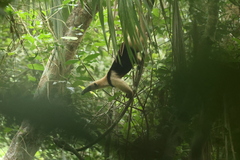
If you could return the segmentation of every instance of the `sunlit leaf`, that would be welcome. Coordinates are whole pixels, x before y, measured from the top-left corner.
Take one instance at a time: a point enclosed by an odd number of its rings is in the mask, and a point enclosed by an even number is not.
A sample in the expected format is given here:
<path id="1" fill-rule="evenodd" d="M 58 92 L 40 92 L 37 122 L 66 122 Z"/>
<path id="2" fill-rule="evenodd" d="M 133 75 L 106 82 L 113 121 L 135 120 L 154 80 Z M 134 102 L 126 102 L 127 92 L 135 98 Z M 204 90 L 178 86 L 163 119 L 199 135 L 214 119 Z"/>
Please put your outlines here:
<path id="1" fill-rule="evenodd" d="M 27 65 L 29 69 L 38 70 L 43 71 L 44 69 L 43 65 L 41 64 L 29 64 Z"/>
<path id="2" fill-rule="evenodd" d="M 47 39 L 51 38 L 51 35 L 49 34 L 41 34 L 37 37 L 40 39 Z"/>
<path id="3" fill-rule="evenodd" d="M 17 54 L 14 52 L 9 52 L 8 54 L 9 56 Z"/>
<path id="4" fill-rule="evenodd" d="M 23 38 L 31 42 L 32 43 L 34 43 L 35 39 L 30 35 L 27 34 L 23 36 Z"/>
<path id="5" fill-rule="evenodd" d="M 84 61 L 90 61 L 96 58 L 101 54 L 97 53 L 96 54 L 92 54 L 88 56 L 85 58 L 84 57 Z"/>
<path id="6" fill-rule="evenodd" d="M 61 39 L 70 40 L 77 40 L 79 38 L 75 37 L 71 37 L 70 36 L 66 37 L 61 37 Z"/>
<path id="7" fill-rule="evenodd" d="M 61 3 L 64 5 L 66 5 L 72 1 L 70 0 L 65 0 Z"/>
<path id="8" fill-rule="evenodd" d="M 156 15 L 154 16 L 159 17 L 159 9 L 155 8 L 152 10 L 153 15 Z"/>

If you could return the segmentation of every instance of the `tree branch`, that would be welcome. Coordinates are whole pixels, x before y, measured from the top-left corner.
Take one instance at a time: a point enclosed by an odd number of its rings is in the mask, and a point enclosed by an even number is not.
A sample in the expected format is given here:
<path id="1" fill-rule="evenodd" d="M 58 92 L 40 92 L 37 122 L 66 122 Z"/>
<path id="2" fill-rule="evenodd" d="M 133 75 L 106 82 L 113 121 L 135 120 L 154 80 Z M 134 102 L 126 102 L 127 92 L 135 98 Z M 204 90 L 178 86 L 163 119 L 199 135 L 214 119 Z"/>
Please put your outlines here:
<path id="1" fill-rule="evenodd" d="M 112 131 L 115 126 L 117 125 L 124 115 L 128 109 L 128 107 L 132 104 L 133 100 L 133 98 L 130 98 L 127 103 L 123 110 L 118 118 L 107 130 L 94 141 L 83 147 L 75 150 L 80 151 L 82 151 L 87 149 L 91 147 L 97 143 L 101 140 Z"/>
<path id="2" fill-rule="evenodd" d="M 77 156 L 79 160 L 84 160 L 82 156 L 77 152 L 78 151 L 74 149 L 74 148 L 64 141 L 56 138 L 53 140 L 56 145 L 61 148 L 65 150 L 66 151 L 72 152 L 73 154 Z"/>

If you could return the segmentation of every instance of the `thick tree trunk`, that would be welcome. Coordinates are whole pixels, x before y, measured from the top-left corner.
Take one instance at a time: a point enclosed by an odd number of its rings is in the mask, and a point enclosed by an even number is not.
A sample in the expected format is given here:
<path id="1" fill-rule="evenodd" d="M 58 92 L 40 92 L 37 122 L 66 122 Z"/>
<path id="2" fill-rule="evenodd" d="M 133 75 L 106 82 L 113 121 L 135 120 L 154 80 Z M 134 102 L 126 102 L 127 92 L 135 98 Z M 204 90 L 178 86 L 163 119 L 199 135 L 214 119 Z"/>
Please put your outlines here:
<path id="1" fill-rule="evenodd" d="M 43 98 L 43 99 L 48 98 L 51 93 L 51 88 L 53 83 L 61 79 L 64 75 L 70 71 L 70 67 L 65 67 L 63 62 L 74 58 L 76 50 L 78 47 L 82 39 L 85 32 L 89 26 L 92 20 L 92 12 L 89 10 L 90 6 L 84 7 L 80 2 L 74 9 L 67 21 L 67 27 L 66 31 L 64 35 L 67 37 L 69 36 L 78 38 L 75 40 L 69 40 L 64 42 L 64 49 L 61 53 L 54 51 L 50 57 L 40 80 L 35 96 L 36 99 Z M 39 129 L 35 128 L 28 120 L 23 121 L 19 130 L 13 139 L 8 150 L 3 159 L 4 160 L 28 160 L 33 159 L 34 155 L 38 150 L 45 135 L 41 134 L 40 133 Z"/>
<path id="2" fill-rule="evenodd" d="M 219 104 L 214 103 L 216 102 L 220 102 L 217 99 L 222 99 L 218 97 L 216 98 L 212 97 L 204 101 L 202 101 L 202 112 L 200 115 L 199 122 L 199 126 L 202 126 L 197 129 L 193 138 L 192 143 L 190 157 L 191 160 L 200 160 L 204 159 L 203 155 L 204 151 L 204 149 L 208 149 L 207 140 L 208 140 L 212 125 L 218 115 L 215 109 L 218 108 L 214 106 L 222 106 Z M 196 62 L 201 62 L 201 65 L 204 65 L 204 63 L 209 56 L 208 54 L 211 53 L 213 43 L 215 38 L 216 27 L 218 22 L 219 8 L 219 0 L 210 0 L 208 1 L 207 10 L 208 16 L 207 21 L 205 27 L 204 33 L 201 38 L 198 47 L 197 51 Z"/>
<path id="3" fill-rule="evenodd" d="M 41 140 L 40 136 L 37 135 L 39 134 L 35 132 L 35 128 L 32 126 L 31 126 L 29 122 L 25 120 L 26 121 L 23 121 L 21 126 L 20 128 L 14 137 L 7 152 L 4 157 L 3 160 L 31 160 L 34 156 L 38 149 L 41 143 L 38 143 L 42 141 Z"/>
<path id="4" fill-rule="evenodd" d="M 180 13 L 178 4 L 178 0 L 174 0 L 173 5 L 173 18 L 172 37 L 172 47 L 174 62 L 175 65 L 177 70 L 181 70 L 181 69 L 185 68 L 186 62 L 185 54 L 184 41 L 182 25 L 182 21 Z"/>

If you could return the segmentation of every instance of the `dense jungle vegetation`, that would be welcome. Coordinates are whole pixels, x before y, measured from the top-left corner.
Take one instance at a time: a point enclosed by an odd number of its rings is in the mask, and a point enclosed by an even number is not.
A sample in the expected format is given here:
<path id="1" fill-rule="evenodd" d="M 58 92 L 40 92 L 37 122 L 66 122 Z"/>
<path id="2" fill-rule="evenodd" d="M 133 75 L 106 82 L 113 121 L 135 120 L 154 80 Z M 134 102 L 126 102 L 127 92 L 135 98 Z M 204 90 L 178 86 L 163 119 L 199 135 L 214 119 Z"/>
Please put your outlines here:
<path id="1" fill-rule="evenodd" d="M 0 157 L 4 160 L 114 160 L 240 160 L 240 155 L 240 18 L 240 1 L 236 0 L 125 0 L 38 0 L 0 0 L 0 131 Z M 81 95 L 82 90 L 91 82 L 104 76 L 108 71 L 119 49 L 120 44 L 127 41 L 126 36 L 136 40 L 145 36 L 141 54 L 142 58 L 141 65 L 136 66 L 123 78 L 134 91 L 134 97 L 129 99 L 124 93 L 113 87 L 97 90 Z"/>

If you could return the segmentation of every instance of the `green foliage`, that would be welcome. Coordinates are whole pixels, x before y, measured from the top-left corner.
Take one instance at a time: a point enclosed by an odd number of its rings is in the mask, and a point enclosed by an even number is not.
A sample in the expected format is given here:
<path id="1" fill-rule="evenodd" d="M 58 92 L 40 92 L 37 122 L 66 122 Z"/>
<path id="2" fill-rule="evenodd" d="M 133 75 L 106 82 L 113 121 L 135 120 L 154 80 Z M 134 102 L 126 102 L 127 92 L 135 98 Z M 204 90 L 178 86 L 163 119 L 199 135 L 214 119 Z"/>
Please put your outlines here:
<path id="1" fill-rule="evenodd" d="M 44 69 L 44 67 L 40 64 L 28 64 L 28 68 L 30 69 L 43 71 Z"/>
<path id="2" fill-rule="evenodd" d="M 201 50 L 208 47 L 201 47 L 202 36 L 206 28 L 208 16 L 206 1 L 179 1 L 185 51 L 186 68 L 180 70 L 176 69 L 176 59 L 172 45 L 174 38 L 172 30 L 172 1 L 160 1 L 155 3 L 150 13 L 151 22 L 147 23 L 147 29 L 149 33 L 148 48 L 145 57 L 144 71 L 139 86 L 134 88 L 136 92 L 133 103 L 119 123 L 109 135 L 98 144 L 80 153 L 87 159 L 172 159 L 176 160 L 189 158 L 191 148 L 193 144 L 201 146 L 197 141 L 202 129 L 209 128 L 206 132 L 210 135 L 207 140 L 202 137 L 205 146 L 204 155 L 212 156 L 212 159 L 234 159 L 233 147 L 238 155 L 240 146 L 236 143 L 239 135 L 239 101 L 239 52 L 240 38 L 237 7 L 229 2 L 220 1 L 219 19 L 214 39 L 210 39 L 207 45 L 210 49 L 205 52 Z M 123 93 L 114 88 L 94 91 L 82 96 L 81 92 L 92 80 L 102 78 L 107 72 L 118 50 L 118 44 L 122 43 L 127 32 L 134 37 L 134 25 L 138 20 L 138 12 L 148 13 L 147 0 L 141 5 L 138 0 L 130 1 L 108 1 L 101 1 L 100 8 L 84 37 L 77 51 L 75 58 L 65 62 L 66 67 L 73 66 L 72 72 L 66 77 L 66 97 L 72 100 L 68 103 L 74 106 L 74 112 L 83 120 L 87 122 L 85 127 L 94 125 L 96 127 L 89 132 L 95 136 L 105 132 L 119 116 L 128 100 Z M 76 37 L 62 37 L 58 39 L 56 31 L 62 32 L 63 28 L 58 26 L 57 30 L 53 29 L 53 24 L 62 23 L 64 27 L 66 17 L 51 19 L 53 15 L 62 10 L 70 13 L 76 1 L 64 0 L 60 6 L 54 6 L 51 14 L 49 4 L 40 1 L 35 7 L 21 5 L 21 3 L 6 7 L 7 17 L 0 25 L 1 34 L 0 43 L 0 93 L 3 98 L 9 92 L 13 94 L 20 93 L 22 95 L 29 94 L 33 95 L 49 57 L 56 46 L 62 47 L 61 40 L 75 40 Z M 80 148 L 90 142 L 75 137 L 66 138 L 60 135 L 60 131 L 50 134 L 35 156 L 39 159 L 78 159 L 70 153 L 60 149 L 51 140 L 56 137 L 62 138 L 75 148 Z M 0 139 L 1 157 L 5 153 L 12 137 L 17 130 L 16 122 L 10 125 L 4 116 L 0 120 Z M 139 67 L 135 67 L 124 79 L 132 87 L 134 78 Z M 71 126 L 75 122 L 70 122 L 66 126 Z M 62 114 L 68 113 L 64 109 Z M 28 114 L 31 109 L 26 109 Z M 27 2 L 23 0 L 19 2 Z"/>

